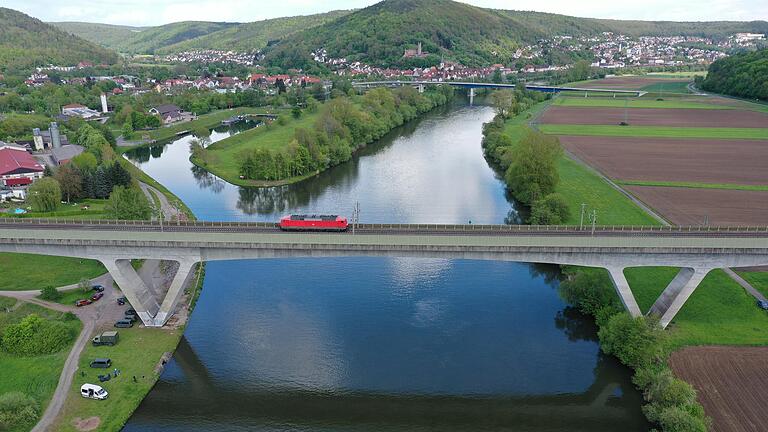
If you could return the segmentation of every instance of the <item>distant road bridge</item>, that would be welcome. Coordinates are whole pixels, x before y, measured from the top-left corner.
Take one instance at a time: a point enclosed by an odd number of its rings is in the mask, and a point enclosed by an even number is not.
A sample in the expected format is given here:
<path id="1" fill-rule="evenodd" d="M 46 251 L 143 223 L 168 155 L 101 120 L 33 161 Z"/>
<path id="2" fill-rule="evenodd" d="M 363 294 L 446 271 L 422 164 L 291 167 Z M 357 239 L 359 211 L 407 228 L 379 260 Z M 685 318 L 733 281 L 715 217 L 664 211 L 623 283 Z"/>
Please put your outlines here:
<path id="1" fill-rule="evenodd" d="M 662 326 L 668 325 L 705 276 L 713 269 L 768 265 L 768 227 L 597 227 L 593 229 L 574 227 L 511 225 L 424 225 L 360 224 L 346 233 L 282 232 L 272 223 L 196 222 L 179 222 L 162 226 L 155 222 L 135 221 L 64 221 L 25 219 L 5 219 L 0 222 L 0 251 L 86 258 L 102 262 L 147 326 L 162 326 L 175 310 L 185 281 L 197 263 L 205 261 L 301 257 L 336 257 L 359 256 L 416 257 L 528 262 L 600 267 L 608 270 L 624 306 L 633 316 L 640 316 L 641 312 L 624 275 L 625 267 L 668 266 L 681 268 L 678 274 L 662 293 L 649 312 L 658 315 Z M 130 264 L 131 259 L 173 260 L 179 262 L 179 270 L 165 294 L 144 283 Z"/>
<path id="2" fill-rule="evenodd" d="M 391 87 L 412 86 L 418 88 L 420 92 L 424 91 L 425 86 L 434 85 L 448 85 L 460 88 L 465 88 L 470 90 L 470 100 L 473 101 L 475 94 L 475 89 L 491 88 L 492 89 L 513 89 L 518 86 L 515 84 L 511 84 L 480 82 L 453 81 L 417 81 L 396 80 L 392 81 L 352 82 L 353 88 L 363 89 L 377 87 Z M 608 94 L 631 95 L 640 97 L 648 93 L 644 91 L 591 88 L 583 88 L 556 86 L 550 86 L 527 84 L 522 84 L 527 90 L 538 91 L 548 93 L 557 93 L 567 91 L 590 93 L 604 93 Z"/>

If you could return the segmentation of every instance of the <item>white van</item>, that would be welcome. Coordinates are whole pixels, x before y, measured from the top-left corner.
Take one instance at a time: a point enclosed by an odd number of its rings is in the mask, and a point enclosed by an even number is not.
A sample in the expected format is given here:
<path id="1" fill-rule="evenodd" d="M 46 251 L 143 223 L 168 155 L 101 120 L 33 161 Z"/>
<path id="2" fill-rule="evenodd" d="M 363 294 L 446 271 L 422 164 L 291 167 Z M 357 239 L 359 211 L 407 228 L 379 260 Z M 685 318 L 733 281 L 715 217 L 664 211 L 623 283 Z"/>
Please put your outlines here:
<path id="1" fill-rule="evenodd" d="M 82 385 L 80 390 L 82 397 L 91 399 L 102 400 L 107 399 L 109 393 L 100 386 L 93 384 L 89 384 L 87 383 Z"/>

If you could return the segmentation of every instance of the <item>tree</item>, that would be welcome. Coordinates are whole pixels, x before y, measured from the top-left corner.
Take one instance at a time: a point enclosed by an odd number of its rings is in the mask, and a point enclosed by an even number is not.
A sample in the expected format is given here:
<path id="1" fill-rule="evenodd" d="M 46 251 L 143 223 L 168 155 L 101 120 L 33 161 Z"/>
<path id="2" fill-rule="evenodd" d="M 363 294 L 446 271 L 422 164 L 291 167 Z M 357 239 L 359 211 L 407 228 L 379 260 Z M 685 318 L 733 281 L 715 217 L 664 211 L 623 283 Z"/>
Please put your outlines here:
<path id="1" fill-rule="evenodd" d="M 150 219 L 152 212 L 151 208 L 144 194 L 136 187 L 115 186 L 105 207 L 105 211 L 110 218 L 120 220 L 146 220 Z"/>
<path id="2" fill-rule="evenodd" d="M 90 152 L 85 152 L 71 159 L 70 163 L 74 164 L 81 172 L 81 173 L 90 172 L 96 169 L 98 162 L 95 156 Z"/>
<path id="3" fill-rule="evenodd" d="M 50 212 L 55 210 L 61 201 L 62 194 L 58 181 L 50 177 L 45 177 L 34 182 L 30 187 L 28 191 L 28 200 L 35 212 Z"/>
<path id="4" fill-rule="evenodd" d="M 122 133 L 124 140 L 128 140 L 132 139 L 134 130 L 132 125 L 130 121 L 126 121 L 123 126 L 122 129 Z"/>
<path id="5" fill-rule="evenodd" d="M 72 198 L 78 198 L 82 195 L 83 189 L 83 179 L 80 170 L 71 162 L 59 167 L 54 177 L 58 182 L 60 186 L 61 192 L 66 198 L 68 204 Z"/>
<path id="6" fill-rule="evenodd" d="M 514 159 L 506 173 L 505 177 L 508 184 L 519 201 L 530 205 L 542 197 L 553 193 L 559 180 L 559 176 L 557 168 L 557 162 L 562 153 L 562 149 L 557 138 L 545 135 L 531 130 L 520 142 L 515 153 Z"/>
<path id="7" fill-rule="evenodd" d="M 495 69 L 492 76 L 491 81 L 498 84 L 503 82 L 503 78 L 501 70 L 501 69 L 496 68 L 498 69 Z"/>
<path id="8" fill-rule="evenodd" d="M 41 298 L 45 300 L 55 301 L 61 298 L 61 295 L 57 289 L 50 285 L 46 285 L 41 291 Z"/>
<path id="9" fill-rule="evenodd" d="M 585 60 L 580 60 L 573 65 L 568 73 L 568 77 L 569 81 L 581 81 L 589 79 L 592 70 L 591 66 L 589 62 Z"/>
<path id="10" fill-rule="evenodd" d="M 513 113 L 516 104 L 515 93 L 509 89 L 505 89 L 503 90 L 499 90 L 492 93 L 491 98 L 496 114 L 503 118 L 508 118 Z"/>
<path id="11" fill-rule="evenodd" d="M 26 394 L 19 392 L 9 392 L 0 395 L 0 430 L 15 430 L 18 426 L 25 425 L 29 425 L 27 429 L 38 420 L 39 410 L 39 406 L 35 399 Z"/>
<path id="12" fill-rule="evenodd" d="M 89 279 L 87 278 L 81 278 L 79 282 L 78 283 L 78 287 L 81 291 L 86 292 L 90 292 L 92 288 L 91 287 L 91 283 Z"/>
<path id="13" fill-rule="evenodd" d="M 292 110 L 292 115 L 295 119 L 299 119 L 301 117 L 302 113 L 301 109 L 297 106 L 295 106 Z"/>
<path id="14" fill-rule="evenodd" d="M 663 358 L 663 340 L 665 336 L 662 329 L 658 326 L 657 321 L 642 316 L 635 318 L 623 312 L 614 315 L 601 327 L 598 333 L 602 349 L 605 353 L 614 355 L 625 365 L 635 368 L 647 366 Z"/>

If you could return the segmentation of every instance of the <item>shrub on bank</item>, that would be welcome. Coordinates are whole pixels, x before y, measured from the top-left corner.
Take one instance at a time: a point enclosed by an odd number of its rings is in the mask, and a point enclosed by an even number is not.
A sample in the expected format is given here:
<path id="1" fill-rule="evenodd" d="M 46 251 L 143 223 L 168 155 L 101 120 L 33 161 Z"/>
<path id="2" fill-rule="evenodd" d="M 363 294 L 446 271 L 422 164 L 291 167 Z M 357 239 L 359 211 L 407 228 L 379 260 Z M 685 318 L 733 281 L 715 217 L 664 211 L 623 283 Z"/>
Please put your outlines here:
<path id="1" fill-rule="evenodd" d="M 25 425 L 31 425 L 37 420 L 39 413 L 39 407 L 36 401 L 32 397 L 20 392 L 11 392 L 0 395 L 0 430 L 8 430 Z"/>
<path id="2" fill-rule="evenodd" d="M 64 323 L 46 320 L 35 314 L 30 314 L 18 323 L 6 326 L 2 336 L 2 349 L 9 353 L 28 356 L 42 355 L 55 353 L 66 347 L 71 342 L 73 335 Z"/>

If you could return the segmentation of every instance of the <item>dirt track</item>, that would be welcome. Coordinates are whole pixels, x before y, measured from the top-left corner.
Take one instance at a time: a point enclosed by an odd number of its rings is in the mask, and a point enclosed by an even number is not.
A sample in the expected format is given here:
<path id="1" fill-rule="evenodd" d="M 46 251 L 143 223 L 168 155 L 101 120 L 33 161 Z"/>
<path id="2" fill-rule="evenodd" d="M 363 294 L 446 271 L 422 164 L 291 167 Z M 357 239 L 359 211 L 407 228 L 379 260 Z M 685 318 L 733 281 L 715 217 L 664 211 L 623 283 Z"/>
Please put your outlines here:
<path id="1" fill-rule="evenodd" d="M 652 138 L 596 137 L 588 136 L 561 136 L 560 140 L 564 147 L 579 158 L 598 169 L 610 178 L 624 180 L 644 180 L 713 183 L 725 183 L 749 185 L 764 185 L 768 183 L 768 141 L 734 140 L 707 140 Z"/>
<path id="2" fill-rule="evenodd" d="M 626 118 L 624 108 L 590 108 L 559 106 L 552 106 L 540 117 L 539 122 L 543 124 L 581 124 L 604 125 L 618 125 L 626 119 L 629 124 L 635 126 L 701 127 L 736 127 L 751 128 L 768 127 L 768 113 L 742 110 L 674 109 L 656 109 L 630 108 L 626 110 Z"/>
<path id="3" fill-rule="evenodd" d="M 594 88 L 617 89 L 624 89 L 633 90 L 640 89 L 647 86 L 659 83 L 689 82 L 691 80 L 685 79 L 666 79 L 660 78 L 634 77 L 630 76 L 628 77 L 623 77 L 607 78 L 575 84 L 574 87 L 581 88 Z"/>
<path id="4" fill-rule="evenodd" d="M 712 430 L 718 432 L 755 432 L 768 430 L 768 418 L 765 414 L 765 408 L 768 404 L 768 347 L 713 347 L 689 347 L 674 353 L 670 358 L 670 364 L 676 375 L 694 386 L 698 392 L 698 397 L 706 412 L 713 420 Z"/>
<path id="5" fill-rule="evenodd" d="M 707 218 L 710 225 L 734 226 L 763 226 L 768 225 L 768 192 L 731 190 L 703 189 L 668 187 L 625 186 L 625 188 L 674 224 L 681 225 L 701 225 Z"/>

